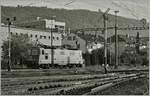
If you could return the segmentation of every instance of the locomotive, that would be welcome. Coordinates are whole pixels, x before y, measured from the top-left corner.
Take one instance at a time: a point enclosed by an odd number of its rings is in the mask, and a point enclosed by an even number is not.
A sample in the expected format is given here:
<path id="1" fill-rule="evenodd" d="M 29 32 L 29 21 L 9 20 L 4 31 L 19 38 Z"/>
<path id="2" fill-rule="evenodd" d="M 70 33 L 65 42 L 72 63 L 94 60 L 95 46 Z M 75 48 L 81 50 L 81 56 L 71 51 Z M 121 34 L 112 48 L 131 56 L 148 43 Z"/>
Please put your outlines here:
<path id="1" fill-rule="evenodd" d="M 81 67 L 84 67 L 84 60 L 82 55 L 82 51 L 81 50 L 71 49 L 61 48 L 57 48 L 53 49 L 53 64 L 51 64 L 51 60 L 52 60 L 51 58 L 52 54 L 51 56 L 52 49 L 50 48 L 44 48 L 34 47 L 28 50 L 29 51 L 28 54 L 29 52 L 29 57 L 26 61 L 27 64 L 31 64 L 29 65 L 36 68 L 42 68 L 46 69 L 50 67 L 55 68 L 64 68 L 69 67 L 67 68 L 79 67 L 77 68 Z"/>

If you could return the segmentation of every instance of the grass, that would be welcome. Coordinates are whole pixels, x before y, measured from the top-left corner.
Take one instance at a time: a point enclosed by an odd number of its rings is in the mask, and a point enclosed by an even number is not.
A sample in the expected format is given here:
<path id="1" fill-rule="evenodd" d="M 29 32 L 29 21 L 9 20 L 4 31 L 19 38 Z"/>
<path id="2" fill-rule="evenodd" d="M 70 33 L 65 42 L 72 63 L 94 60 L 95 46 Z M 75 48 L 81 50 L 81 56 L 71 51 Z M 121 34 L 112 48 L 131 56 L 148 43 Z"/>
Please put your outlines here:
<path id="1" fill-rule="evenodd" d="M 145 95 L 145 92 L 146 94 L 149 90 L 149 85 L 148 87 L 149 83 L 148 81 L 150 81 L 146 78 L 138 78 L 140 79 L 135 79 L 130 81 L 124 82 L 120 84 L 107 89 L 108 90 L 103 90 L 103 91 L 98 93 L 98 95 Z"/>
<path id="2" fill-rule="evenodd" d="M 72 75 L 87 74 L 103 74 L 104 72 L 104 68 L 101 66 L 95 65 L 97 66 L 88 66 L 84 68 L 72 69 L 45 69 L 47 70 L 39 69 L 25 69 L 13 70 L 12 72 L 2 71 L 1 72 L 1 77 L 4 78 L 9 78 L 24 77 L 31 77 L 44 76 L 59 75 Z M 119 66 L 118 69 L 119 70 L 139 69 L 148 69 L 148 67 L 138 66 L 137 67 L 131 66 Z M 114 69 L 111 67 L 110 68 L 109 66 L 108 71 L 111 71 L 116 70 Z"/>

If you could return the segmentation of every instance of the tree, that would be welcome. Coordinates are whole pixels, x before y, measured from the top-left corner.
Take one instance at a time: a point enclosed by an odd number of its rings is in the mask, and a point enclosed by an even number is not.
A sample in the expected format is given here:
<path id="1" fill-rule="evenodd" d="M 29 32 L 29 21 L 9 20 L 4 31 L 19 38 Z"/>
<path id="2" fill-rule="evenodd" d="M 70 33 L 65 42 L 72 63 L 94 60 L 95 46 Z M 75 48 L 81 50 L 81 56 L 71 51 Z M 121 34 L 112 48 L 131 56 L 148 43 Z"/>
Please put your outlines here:
<path id="1" fill-rule="evenodd" d="M 23 61 L 27 59 L 29 55 L 28 54 L 28 49 L 34 46 L 30 43 L 30 39 L 26 36 L 28 35 L 21 35 L 17 36 L 12 34 L 11 37 L 11 66 L 15 65 L 19 63 L 19 64 L 23 64 Z M 8 62 L 8 49 L 9 45 L 8 47 L 9 42 L 8 41 L 4 41 L 3 46 L 3 57 L 2 68 L 5 68 L 6 66 L 7 65 L 8 67 L 7 63 L 5 62 Z"/>
<path id="2" fill-rule="evenodd" d="M 96 49 L 91 52 L 91 54 L 87 53 L 86 54 L 84 57 L 87 65 L 98 65 L 96 64 L 102 65 L 104 62 L 104 48 L 98 48 L 100 49 Z M 107 50 L 107 61 L 109 65 L 110 59 L 110 53 L 109 52 L 111 51 Z M 111 58 L 111 63 L 112 61 L 111 65 L 115 64 L 114 63 L 114 57 L 113 59 L 114 55 L 112 52 L 111 55 L 112 53 Z"/>
<path id="3" fill-rule="evenodd" d="M 147 21 L 145 18 L 143 18 L 139 21 L 142 23 L 143 27 L 146 25 Z"/>

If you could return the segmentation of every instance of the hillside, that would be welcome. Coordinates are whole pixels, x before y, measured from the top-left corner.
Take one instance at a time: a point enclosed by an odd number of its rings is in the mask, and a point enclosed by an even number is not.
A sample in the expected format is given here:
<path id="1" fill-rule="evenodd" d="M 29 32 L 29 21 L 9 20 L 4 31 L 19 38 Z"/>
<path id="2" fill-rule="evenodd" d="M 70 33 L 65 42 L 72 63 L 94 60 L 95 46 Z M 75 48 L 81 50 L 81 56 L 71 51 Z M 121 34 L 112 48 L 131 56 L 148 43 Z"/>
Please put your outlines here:
<path id="1" fill-rule="evenodd" d="M 103 21 L 102 14 L 104 13 L 100 12 L 98 14 L 98 12 L 86 10 L 74 10 L 58 9 L 54 9 L 43 7 L 28 7 L 30 6 L 22 7 L 18 7 L 2 6 L 1 10 L 2 22 L 2 23 L 6 23 L 6 17 L 11 17 L 16 16 L 17 18 L 16 24 L 17 23 L 21 23 L 27 21 L 35 20 L 37 16 L 49 19 L 49 18 L 54 15 L 58 18 L 55 19 L 58 20 L 66 22 L 66 27 L 70 27 L 71 29 L 75 29 L 91 27 L 103 27 Z M 140 21 L 134 20 L 135 19 L 130 19 L 122 17 L 118 17 L 118 26 L 121 27 L 133 26 L 142 26 Z M 108 22 L 108 26 L 114 26 L 114 20 L 115 16 L 109 14 L 108 18 L 109 18 Z"/>

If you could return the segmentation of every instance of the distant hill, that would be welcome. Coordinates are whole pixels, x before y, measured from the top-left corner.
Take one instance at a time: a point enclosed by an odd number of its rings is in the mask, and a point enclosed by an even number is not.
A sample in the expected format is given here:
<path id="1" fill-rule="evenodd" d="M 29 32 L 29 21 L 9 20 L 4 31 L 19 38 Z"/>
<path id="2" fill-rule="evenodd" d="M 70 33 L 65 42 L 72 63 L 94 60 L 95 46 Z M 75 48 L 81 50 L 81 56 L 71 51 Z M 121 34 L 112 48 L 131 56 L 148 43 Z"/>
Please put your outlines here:
<path id="1" fill-rule="evenodd" d="M 88 27 L 92 28 L 93 27 L 103 27 L 103 20 L 102 16 L 103 12 L 98 12 L 86 10 L 74 10 L 58 9 L 54 9 L 43 7 L 28 7 L 30 6 L 22 7 L 16 7 L 2 6 L 1 9 L 2 23 L 6 23 L 6 19 L 7 17 L 11 17 L 16 16 L 17 18 L 17 19 L 16 23 L 20 23 L 29 21 L 34 20 L 36 20 L 36 17 L 41 17 L 45 18 L 50 19 L 51 16 L 55 15 L 57 17 L 56 20 L 62 21 L 66 22 L 66 27 L 70 27 L 72 29 L 88 28 Z M 118 17 L 118 25 L 119 27 L 136 26 L 142 26 L 142 23 L 140 21 L 133 19 L 126 18 L 122 17 Z M 109 14 L 108 17 L 109 18 L 108 22 L 108 26 L 114 26 L 114 20 L 115 16 Z"/>

